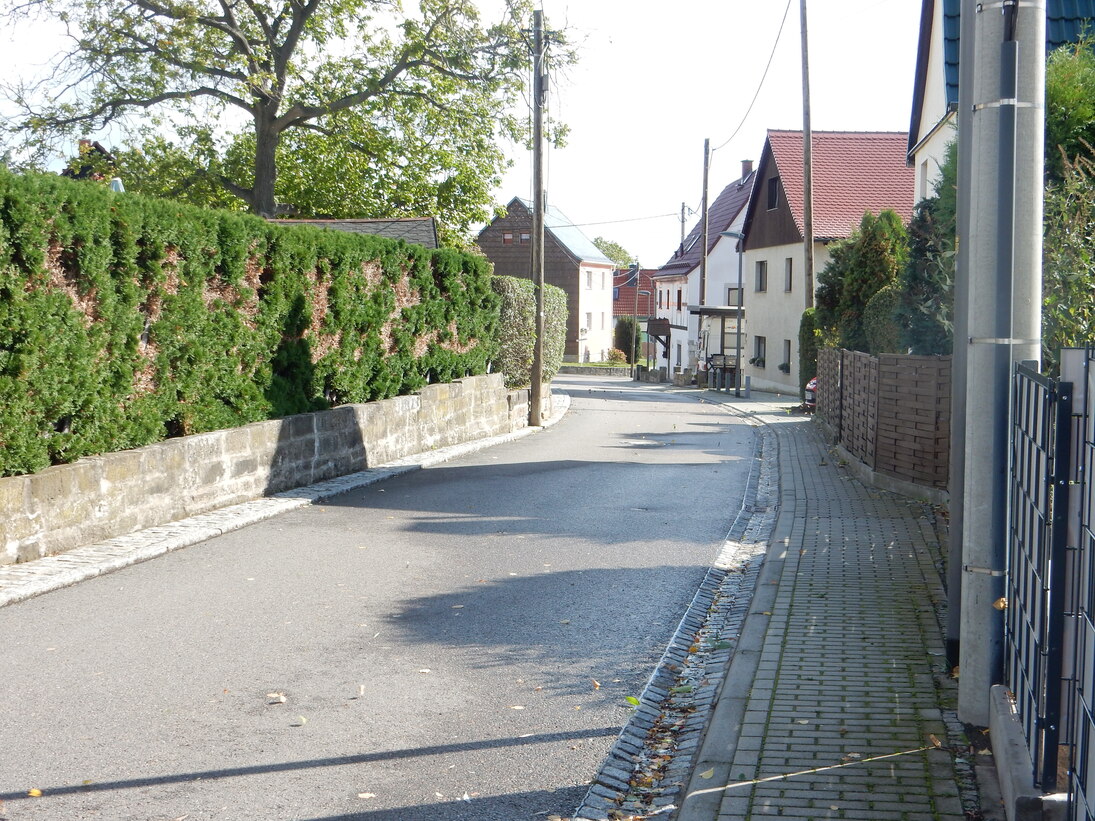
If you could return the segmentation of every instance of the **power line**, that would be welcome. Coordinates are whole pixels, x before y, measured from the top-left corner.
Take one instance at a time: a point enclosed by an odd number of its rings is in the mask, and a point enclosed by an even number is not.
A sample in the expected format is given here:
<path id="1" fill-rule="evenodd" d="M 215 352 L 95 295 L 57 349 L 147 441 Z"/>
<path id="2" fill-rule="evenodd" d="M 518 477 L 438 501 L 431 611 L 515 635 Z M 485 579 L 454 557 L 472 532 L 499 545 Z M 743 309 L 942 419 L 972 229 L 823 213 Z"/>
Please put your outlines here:
<path id="1" fill-rule="evenodd" d="M 775 54 L 787 17 L 792 0 L 788 0 L 780 26 L 778 31 L 766 66 L 755 93 L 750 104 L 741 121 L 728 139 L 714 149 L 713 152 L 723 148 L 735 138 L 747 120 L 757 100 L 762 89 Z"/>
<path id="2" fill-rule="evenodd" d="M 633 222 L 664 218 L 669 217 L 678 218 L 678 215 L 674 213 L 668 213 L 649 216 L 599 222 L 573 223 L 560 224 L 556 227 L 583 227 Z"/>

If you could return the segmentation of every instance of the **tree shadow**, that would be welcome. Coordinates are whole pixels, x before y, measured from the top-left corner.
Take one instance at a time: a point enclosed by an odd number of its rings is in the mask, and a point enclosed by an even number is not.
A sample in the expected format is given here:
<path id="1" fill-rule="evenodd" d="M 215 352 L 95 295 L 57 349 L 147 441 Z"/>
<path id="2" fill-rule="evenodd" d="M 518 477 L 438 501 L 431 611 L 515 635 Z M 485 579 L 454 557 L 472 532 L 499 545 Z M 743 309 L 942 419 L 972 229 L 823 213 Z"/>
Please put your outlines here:
<path id="1" fill-rule="evenodd" d="M 588 790 L 588 786 L 581 785 L 552 791 L 543 790 L 484 797 L 470 797 L 468 801 L 450 801 L 438 804 L 375 810 L 364 810 L 345 814 L 309 818 L 304 821 L 456 821 L 464 819 L 479 821 L 530 821 L 547 818 L 550 812 L 566 817 L 578 807 Z"/>
<path id="2" fill-rule="evenodd" d="M 502 669 L 528 661 L 543 671 L 536 683 L 547 692 L 581 693 L 586 704 L 622 705 L 639 679 L 645 677 L 675 630 L 689 603 L 683 598 L 667 609 L 664 590 L 694 591 L 706 571 L 706 566 L 660 566 L 640 568 L 605 568 L 559 571 L 473 582 L 450 592 L 407 598 L 387 617 L 386 629 L 415 644 L 461 648 L 464 660 L 481 669 Z M 590 670 L 596 673 L 598 689 L 590 689 Z"/>

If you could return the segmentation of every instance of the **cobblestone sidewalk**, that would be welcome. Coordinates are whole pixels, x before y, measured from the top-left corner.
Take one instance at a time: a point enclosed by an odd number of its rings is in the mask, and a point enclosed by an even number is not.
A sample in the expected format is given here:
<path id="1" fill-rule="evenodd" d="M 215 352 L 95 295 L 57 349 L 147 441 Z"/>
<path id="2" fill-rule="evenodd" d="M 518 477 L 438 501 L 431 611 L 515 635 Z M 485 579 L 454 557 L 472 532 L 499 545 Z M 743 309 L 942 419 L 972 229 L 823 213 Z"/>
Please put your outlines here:
<path id="1" fill-rule="evenodd" d="M 771 817 L 884 821 L 961 821 L 976 809 L 976 795 L 955 720 L 946 705 L 955 688 L 946 676 L 940 614 L 945 597 L 940 575 L 941 550 L 928 505 L 861 485 L 826 449 L 807 418 L 788 414 L 785 406 L 754 401 L 734 406 L 770 427 L 778 444 L 779 506 L 767 557 L 743 635 L 679 815 L 681 821 L 742 821 Z"/>

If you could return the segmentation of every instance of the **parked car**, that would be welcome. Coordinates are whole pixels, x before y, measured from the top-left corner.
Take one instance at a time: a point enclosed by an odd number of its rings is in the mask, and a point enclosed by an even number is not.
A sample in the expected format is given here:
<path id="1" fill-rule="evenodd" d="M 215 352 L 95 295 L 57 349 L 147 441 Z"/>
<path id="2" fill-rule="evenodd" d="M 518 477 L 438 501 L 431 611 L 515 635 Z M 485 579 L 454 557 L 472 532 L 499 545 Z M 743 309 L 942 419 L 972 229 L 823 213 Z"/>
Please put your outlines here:
<path id="1" fill-rule="evenodd" d="M 806 385 L 804 393 L 804 407 L 809 412 L 813 412 L 816 408 L 817 384 L 817 378 L 815 375 Z"/>

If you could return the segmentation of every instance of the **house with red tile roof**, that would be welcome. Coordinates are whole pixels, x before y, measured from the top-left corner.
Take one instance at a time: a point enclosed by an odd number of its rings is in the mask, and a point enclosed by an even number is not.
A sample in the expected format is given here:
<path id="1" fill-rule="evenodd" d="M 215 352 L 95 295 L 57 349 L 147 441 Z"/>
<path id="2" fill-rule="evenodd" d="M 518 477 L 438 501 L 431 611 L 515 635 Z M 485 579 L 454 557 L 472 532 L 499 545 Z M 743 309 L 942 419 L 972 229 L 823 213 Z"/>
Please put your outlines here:
<path id="1" fill-rule="evenodd" d="M 668 348 L 660 349 L 656 367 L 666 367 L 669 373 L 706 369 L 708 358 L 711 354 L 734 353 L 735 314 L 739 284 L 738 240 L 720 235 L 728 231 L 741 232 L 745 211 L 756 177 L 751 159 L 742 162 L 742 176 L 725 187 L 708 207 L 707 248 L 704 248 L 702 215 L 672 256 L 653 276 L 656 317 L 669 320 L 671 330 Z M 706 277 L 701 275 L 706 255 Z"/>
<path id="2" fill-rule="evenodd" d="M 906 224 L 911 219 L 914 202 L 914 170 L 906 164 L 907 132 L 814 132 L 812 143 L 813 238 L 814 268 L 809 278 L 805 276 L 803 140 L 802 131 L 769 130 L 757 171 L 757 179 L 744 215 L 744 296 L 748 335 L 743 347 L 743 371 L 757 388 L 798 393 L 798 335 L 802 312 L 813 300 L 807 289 L 816 289 L 817 275 L 829 260 L 828 244 L 851 236 L 866 212 L 896 211 Z"/>

